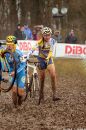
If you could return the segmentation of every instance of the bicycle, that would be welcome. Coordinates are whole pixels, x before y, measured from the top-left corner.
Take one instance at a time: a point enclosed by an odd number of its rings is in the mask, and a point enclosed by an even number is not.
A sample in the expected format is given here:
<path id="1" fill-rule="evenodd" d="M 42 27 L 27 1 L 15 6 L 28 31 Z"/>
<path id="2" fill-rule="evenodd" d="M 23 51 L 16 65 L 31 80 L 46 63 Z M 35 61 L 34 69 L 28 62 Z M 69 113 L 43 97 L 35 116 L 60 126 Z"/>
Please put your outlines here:
<path id="1" fill-rule="evenodd" d="M 37 103 L 38 103 L 39 97 L 39 91 L 40 87 L 39 82 L 39 78 L 37 69 L 39 62 L 37 61 L 33 61 L 27 60 L 27 70 L 26 68 L 27 73 L 26 77 L 27 81 L 26 79 L 27 83 L 26 83 L 28 87 L 28 91 L 30 92 L 30 97 L 34 98 Z M 32 73 L 31 70 L 31 68 L 32 69 Z M 31 71 L 31 75 L 30 74 Z M 31 64 L 32 64 L 32 65 L 31 66 Z M 29 73 L 28 74 L 28 72 L 29 72 Z"/>

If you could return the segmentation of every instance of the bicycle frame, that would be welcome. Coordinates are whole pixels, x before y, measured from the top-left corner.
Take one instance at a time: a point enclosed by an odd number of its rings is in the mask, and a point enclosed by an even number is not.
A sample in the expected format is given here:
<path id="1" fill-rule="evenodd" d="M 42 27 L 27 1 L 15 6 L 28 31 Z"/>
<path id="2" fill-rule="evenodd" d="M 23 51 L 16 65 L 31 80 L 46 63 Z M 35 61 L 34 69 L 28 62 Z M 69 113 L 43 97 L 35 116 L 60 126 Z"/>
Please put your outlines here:
<path id="1" fill-rule="evenodd" d="M 27 81 L 29 85 L 28 86 L 30 87 L 30 90 L 32 90 L 30 91 L 30 97 L 32 96 L 33 97 L 37 100 L 37 97 L 39 97 L 39 80 L 38 81 L 37 62 L 31 62 L 31 63 L 34 63 L 34 65 L 33 64 L 32 65 L 30 63 L 29 64 L 27 59 L 27 69 L 26 69 L 27 73 L 26 73 L 27 75 L 26 76 L 27 77 Z M 30 75 L 28 73 L 30 71 L 30 69 L 32 69 L 32 74 L 31 74 L 31 78 L 30 78 Z M 38 96 L 37 96 L 38 95 Z"/>
<path id="2" fill-rule="evenodd" d="M 27 61 L 27 79 L 28 85 L 30 83 L 29 78 L 30 80 L 30 77 L 28 73 L 31 67 L 32 70 L 33 68 L 33 70 L 32 74 L 34 78 L 34 75 L 38 75 L 37 68 L 36 64 L 32 65 L 30 65 Z"/>
<path id="3" fill-rule="evenodd" d="M 37 66 L 35 65 L 30 65 L 28 62 L 27 65 L 27 73 L 29 71 L 29 67 L 33 69 L 33 75 L 36 74 L 38 74 L 37 70 Z"/>

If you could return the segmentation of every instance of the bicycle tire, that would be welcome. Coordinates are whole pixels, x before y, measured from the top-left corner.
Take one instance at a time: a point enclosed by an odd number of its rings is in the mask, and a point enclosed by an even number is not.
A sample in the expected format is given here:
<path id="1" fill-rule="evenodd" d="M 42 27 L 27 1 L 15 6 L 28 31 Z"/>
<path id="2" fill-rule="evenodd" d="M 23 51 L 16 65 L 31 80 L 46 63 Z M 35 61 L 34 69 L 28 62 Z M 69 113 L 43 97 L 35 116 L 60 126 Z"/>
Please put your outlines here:
<path id="1" fill-rule="evenodd" d="M 6 69 L 7 69 L 7 73 L 9 73 L 9 68 L 6 66 L 9 66 L 9 62 L 7 60 L 6 55 L 8 55 L 9 54 L 12 59 L 14 70 L 14 77 L 12 82 L 9 82 L 9 86 L 8 84 L 6 88 L 5 87 L 4 88 L 2 84 L 3 80 L 1 83 L 1 89 L 3 92 L 7 92 L 11 90 L 14 84 L 16 76 L 16 63 L 13 53 L 7 50 L 4 52 L 3 53 L 3 57 L 2 57 L 4 61 Z M 5 70 L 3 73 L 6 72 Z M 4 84 L 4 86 L 5 86 L 5 85 Z"/>
<path id="2" fill-rule="evenodd" d="M 30 97 L 34 96 L 33 95 L 32 93 L 33 93 L 32 89 L 33 81 L 33 75 L 32 73 L 30 80 L 29 88 L 30 90 Z"/>
<path id="3" fill-rule="evenodd" d="M 26 80 L 26 81 L 24 89 L 25 89 L 25 94 L 23 95 L 25 95 L 23 99 L 23 101 L 27 101 L 26 100 L 28 96 L 29 91 L 31 93 L 30 91 L 29 84 L 27 81 L 27 77 Z"/>
<path id="4" fill-rule="evenodd" d="M 30 97 L 32 97 L 31 92 L 31 88 L 33 80 L 33 74 L 29 80 L 29 83 L 28 80 L 27 73 L 26 71 L 26 75 L 25 88 L 24 86 L 25 90 L 25 95 L 23 99 L 24 102 L 27 98 L 28 97 L 28 93 L 30 93 Z"/>
<path id="5" fill-rule="evenodd" d="M 28 86 L 27 83 L 28 85 L 27 81 L 25 87 L 26 87 L 26 91 L 27 95 L 26 96 L 28 95 L 28 92 L 30 92 L 30 98 L 33 97 L 33 86 L 32 88 L 33 82 L 33 75 L 31 75 L 30 81 Z"/>
<path id="6" fill-rule="evenodd" d="M 39 100 L 39 86 L 40 88 L 39 83 L 38 75 L 34 75 L 33 78 L 33 80 L 31 90 L 31 94 L 34 99 L 36 104 L 38 104 Z"/>

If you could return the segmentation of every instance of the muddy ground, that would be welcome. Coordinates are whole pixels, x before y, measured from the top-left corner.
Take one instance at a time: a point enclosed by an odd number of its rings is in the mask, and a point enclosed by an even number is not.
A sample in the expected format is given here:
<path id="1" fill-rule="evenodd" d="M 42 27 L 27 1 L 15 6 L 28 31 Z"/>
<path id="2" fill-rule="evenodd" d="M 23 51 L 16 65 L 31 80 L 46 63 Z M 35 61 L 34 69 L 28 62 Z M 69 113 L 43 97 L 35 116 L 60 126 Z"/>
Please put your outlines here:
<path id="1" fill-rule="evenodd" d="M 45 93 L 45 98 L 44 102 L 39 105 L 35 104 L 35 103 L 34 99 L 33 99 L 28 96 L 28 99 L 24 102 L 22 106 L 17 108 L 13 108 L 13 106 L 11 96 L 11 92 L 7 93 L 1 93 L 0 98 L 0 130 L 85 130 L 86 128 L 86 77 L 76 72 L 71 75 L 66 75 L 68 74 L 63 75 L 59 75 L 57 89 L 57 94 L 60 99 L 58 102 L 53 102 L 52 99 L 52 93 L 50 84 L 50 80 L 48 78 L 49 74 L 47 77 L 45 84 L 44 95 Z"/>

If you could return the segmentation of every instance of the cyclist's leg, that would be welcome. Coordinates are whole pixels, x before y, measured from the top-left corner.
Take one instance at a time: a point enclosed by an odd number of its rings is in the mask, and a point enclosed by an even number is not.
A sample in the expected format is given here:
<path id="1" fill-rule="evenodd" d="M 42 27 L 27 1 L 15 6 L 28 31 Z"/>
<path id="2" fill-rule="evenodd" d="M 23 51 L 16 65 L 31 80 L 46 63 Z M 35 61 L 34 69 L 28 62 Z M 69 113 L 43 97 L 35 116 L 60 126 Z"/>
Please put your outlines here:
<path id="1" fill-rule="evenodd" d="M 47 67 L 47 65 L 45 61 L 44 59 L 43 61 L 43 59 L 39 57 L 39 59 L 38 59 L 40 62 L 39 68 L 39 72 L 40 84 L 40 88 L 39 101 L 39 105 L 42 98 L 43 100 L 44 96 L 44 91 L 43 93 L 44 88 L 44 84 L 45 76 L 45 71 Z"/>
<path id="2" fill-rule="evenodd" d="M 44 91 L 43 93 L 44 89 L 44 85 L 45 75 L 45 69 L 41 70 L 39 72 L 40 76 L 39 74 L 40 82 L 40 90 L 39 97 L 39 101 L 40 103 L 41 99 L 44 99 Z"/>
<path id="3" fill-rule="evenodd" d="M 13 103 L 15 105 L 15 108 L 18 102 L 18 105 L 21 105 L 23 100 L 24 89 L 18 88 L 18 90 L 17 90 L 17 86 L 14 85 L 12 89 L 12 100 L 13 100 Z M 18 92 L 17 92 L 18 91 Z"/>
<path id="4" fill-rule="evenodd" d="M 18 105 L 21 105 L 22 104 L 22 100 L 24 93 L 25 77 L 25 71 L 24 70 L 22 71 L 16 75 L 16 79 L 14 83 L 14 85 L 12 89 L 12 96 L 13 104 L 16 106 L 18 102 Z M 12 79 L 14 78 L 10 77 L 10 81 L 14 80 Z"/>
<path id="5" fill-rule="evenodd" d="M 25 92 L 24 88 L 25 84 L 25 71 L 23 69 L 18 75 L 17 83 L 18 87 L 18 105 L 21 105 L 23 100 L 24 94 L 24 90 Z"/>
<path id="6" fill-rule="evenodd" d="M 24 89 L 20 88 L 18 88 L 18 105 L 21 105 L 23 101 L 24 93 Z"/>
<path id="7" fill-rule="evenodd" d="M 17 87 L 14 83 L 14 85 L 12 89 L 12 97 L 13 103 L 15 106 L 16 108 L 17 104 Z"/>
<path id="8" fill-rule="evenodd" d="M 12 100 L 15 107 L 16 107 L 17 103 L 17 92 L 16 79 L 12 88 Z M 13 81 L 13 77 L 11 76 L 9 76 L 9 82 L 12 82 Z"/>
<path id="9" fill-rule="evenodd" d="M 52 64 L 49 64 L 47 67 L 48 70 L 51 78 L 51 82 L 53 94 L 53 99 L 54 101 L 60 99 L 56 97 L 56 75 L 55 66 L 52 62 Z"/>

